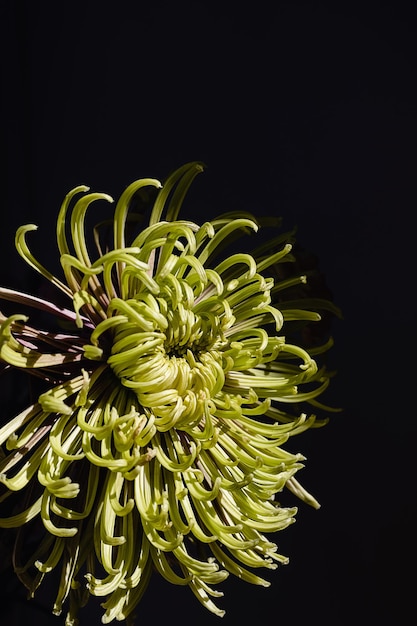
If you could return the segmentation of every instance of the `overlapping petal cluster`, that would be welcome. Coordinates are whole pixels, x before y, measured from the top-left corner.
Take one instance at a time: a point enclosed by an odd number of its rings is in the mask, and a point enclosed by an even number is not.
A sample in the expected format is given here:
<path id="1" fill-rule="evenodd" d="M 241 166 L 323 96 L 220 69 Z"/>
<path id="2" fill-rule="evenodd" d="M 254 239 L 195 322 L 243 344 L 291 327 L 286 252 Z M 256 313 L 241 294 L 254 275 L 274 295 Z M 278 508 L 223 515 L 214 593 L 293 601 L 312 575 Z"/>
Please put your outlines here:
<path id="1" fill-rule="evenodd" d="M 30 225 L 20 228 L 15 236 L 18 253 L 67 298 L 68 306 L 1 287 L 0 297 L 55 320 L 55 328 L 32 327 L 30 318 L 20 313 L 0 316 L 0 360 L 4 369 L 17 368 L 45 381 L 37 400 L 2 426 L 0 436 L 3 453 L 0 459 L 0 527 L 16 529 L 15 570 L 33 595 L 46 573 L 61 573 L 53 612 L 59 614 L 66 605 L 68 625 L 76 623 L 77 610 L 90 595 L 104 597 L 103 624 L 132 615 L 155 569 L 172 584 L 187 585 L 210 611 L 223 615 L 213 600 L 222 594 L 215 588 L 231 573 L 253 584 L 268 585 L 255 571 L 287 562 L 269 536 L 292 522 L 297 509 L 282 507 L 275 497 L 285 486 L 314 506 L 319 506 L 294 478 L 305 457 L 283 450 L 286 440 L 319 422 L 303 408 L 305 402 L 318 406 L 317 398 L 329 384 L 330 375 L 317 365 L 316 356 L 330 348 L 331 340 L 310 350 L 288 340 L 285 329 L 292 323 L 311 323 L 320 319 L 317 306 L 337 312 L 331 303 L 315 300 L 285 302 L 285 291 L 307 279 L 302 274 L 280 279 L 277 267 L 292 261 L 292 234 L 280 234 L 253 253 L 233 252 L 235 236 L 258 230 L 258 224 L 251 215 L 230 213 L 199 225 L 177 217 L 190 184 L 203 167 L 193 162 L 172 173 L 163 186 L 155 179 L 141 179 L 128 186 L 116 204 L 108 238 L 109 223 L 94 229 L 95 258 L 91 257 L 85 214 L 96 201 L 113 202 L 110 197 L 81 186 L 68 193 L 57 218 L 57 243 L 64 277 L 60 280 L 36 260 L 26 244 L 26 234 L 37 227 Z M 133 203 L 144 189 L 156 191 L 147 225 L 137 228 L 139 216 Z M 24 546 L 30 532 L 40 538 L 29 557 Z"/>

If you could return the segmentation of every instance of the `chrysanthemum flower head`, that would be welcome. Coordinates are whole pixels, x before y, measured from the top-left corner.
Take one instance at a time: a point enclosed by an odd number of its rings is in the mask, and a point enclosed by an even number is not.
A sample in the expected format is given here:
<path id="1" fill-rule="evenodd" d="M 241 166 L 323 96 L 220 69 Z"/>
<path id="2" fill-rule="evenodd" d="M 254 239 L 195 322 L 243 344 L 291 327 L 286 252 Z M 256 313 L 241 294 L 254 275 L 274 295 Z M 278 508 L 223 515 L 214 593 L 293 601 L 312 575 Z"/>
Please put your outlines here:
<path id="1" fill-rule="evenodd" d="M 252 253 L 236 251 L 236 237 L 258 231 L 258 223 L 250 214 L 230 213 L 200 224 L 179 218 L 180 209 L 190 184 L 203 166 L 191 162 L 170 175 L 163 186 L 155 179 L 140 179 L 126 188 L 115 206 L 113 219 L 102 223 L 93 231 L 94 257 L 86 230 L 86 213 L 113 198 L 80 185 L 67 195 L 57 217 L 57 242 L 63 277 L 54 276 L 30 253 L 26 235 L 37 227 L 28 224 L 17 231 L 16 242 L 18 253 L 68 300 L 66 304 L 1 287 L 0 297 L 42 315 L 39 321 L 54 320 L 52 329 L 32 326 L 31 317 L 19 312 L 0 316 L 0 363 L 4 370 L 17 369 L 34 375 L 44 386 L 35 401 L 0 428 L 1 528 L 15 529 L 14 570 L 33 595 L 45 575 L 59 577 L 54 612 L 60 614 L 65 604 L 68 625 L 76 623 L 77 611 L 91 595 L 104 598 L 103 624 L 131 616 L 155 570 L 173 584 L 188 585 L 203 605 L 218 616 L 224 614 L 214 601 L 221 593 L 216 587 L 230 574 L 263 587 L 270 583 L 258 575 L 259 568 L 273 569 L 288 560 L 280 554 L 270 535 L 294 522 L 295 507 L 283 507 L 275 496 L 287 488 L 315 507 L 319 504 L 294 478 L 305 458 L 282 447 L 289 438 L 320 422 L 307 407 L 322 408 L 317 399 L 329 383 L 330 375 L 316 360 L 331 344 L 331 340 L 310 349 L 288 338 L 286 330 L 320 321 L 319 309 L 338 313 L 332 303 L 322 299 L 290 297 L 295 288 L 306 283 L 306 276 L 283 270 L 293 262 L 293 233 L 279 234 Z M 146 226 L 140 223 L 134 202 L 145 188 L 155 192 Z M 40 538 L 28 553 L 33 535 Z"/>

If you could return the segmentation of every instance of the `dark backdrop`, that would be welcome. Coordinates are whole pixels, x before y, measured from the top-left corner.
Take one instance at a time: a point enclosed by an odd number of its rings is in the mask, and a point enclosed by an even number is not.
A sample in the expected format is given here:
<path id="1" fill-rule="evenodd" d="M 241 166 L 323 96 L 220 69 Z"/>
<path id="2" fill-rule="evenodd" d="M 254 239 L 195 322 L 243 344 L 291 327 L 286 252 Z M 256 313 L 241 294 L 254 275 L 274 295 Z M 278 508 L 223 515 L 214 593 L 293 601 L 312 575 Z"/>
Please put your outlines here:
<path id="1" fill-rule="evenodd" d="M 415 385 L 414 224 L 417 156 L 416 27 L 409 3 L 395 2 L 202 2 L 93 2 L 30 2 L 5 0 L 0 4 L 2 140 L 1 281 L 30 290 L 33 276 L 13 250 L 14 231 L 22 223 L 35 222 L 40 230 L 31 239 L 45 260 L 55 255 L 53 220 L 64 194 L 78 183 L 118 196 L 127 184 L 142 176 L 162 177 L 188 160 L 203 160 L 209 169 L 194 182 L 191 211 L 209 218 L 222 210 L 238 209 L 282 215 L 288 229 L 297 224 L 299 241 L 315 251 L 345 320 L 334 324 L 335 347 L 331 356 L 339 372 L 329 396 L 345 408 L 322 430 L 306 433 L 297 443 L 309 460 L 300 477 L 323 504 L 319 512 L 300 507 L 297 523 L 277 537 L 281 551 L 290 556 L 290 564 L 269 575 L 273 586 L 266 591 L 230 581 L 224 587 L 225 624 L 312 622 L 330 626 L 345 625 L 364 618 L 369 623 L 401 624 L 413 606 L 416 506 L 414 448 L 416 433 Z M 215 624 L 217 619 L 204 611 L 188 589 L 172 588 L 156 579 L 139 608 L 140 622 Z M 0 624 L 24 624 L 28 618 L 47 625 L 62 623 L 43 610 L 43 598 L 26 606 L 21 588 L 5 573 Z M 98 613 L 93 613 L 89 623 L 99 623 Z"/>

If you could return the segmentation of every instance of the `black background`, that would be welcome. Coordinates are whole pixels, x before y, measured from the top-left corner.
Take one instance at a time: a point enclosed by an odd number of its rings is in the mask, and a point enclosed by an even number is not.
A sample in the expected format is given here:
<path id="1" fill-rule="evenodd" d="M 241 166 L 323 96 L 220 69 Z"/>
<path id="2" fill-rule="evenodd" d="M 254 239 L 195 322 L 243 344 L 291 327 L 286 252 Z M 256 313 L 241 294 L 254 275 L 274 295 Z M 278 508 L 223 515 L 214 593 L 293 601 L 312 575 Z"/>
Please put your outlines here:
<path id="1" fill-rule="evenodd" d="M 7 286 L 33 288 L 33 275 L 14 252 L 13 237 L 17 226 L 31 221 L 40 227 L 31 240 L 45 263 L 55 258 L 54 218 L 65 193 L 80 183 L 117 197 L 128 183 L 145 175 L 162 179 L 173 169 L 190 160 L 203 160 L 209 168 L 194 182 L 189 210 L 197 220 L 231 209 L 283 215 L 285 227 L 297 226 L 300 243 L 315 251 L 345 320 L 334 324 L 335 347 L 331 355 L 338 373 L 329 396 L 345 409 L 324 429 L 303 435 L 296 441 L 309 460 L 299 477 L 323 504 L 318 512 L 301 505 L 296 524 L 276 537 L 281 551 L 290 556 L 290 564 L 269 575 L 273 585 L 267 590 L 231 581 L 224 585 L 224 625 L 305 622 L 336 626 L 364 619 L 370 624 L 402 624 L 414 604 L 416 545 L 414 531 L 416 516 L 414 445 L 416 434 L 414 225 L 417 153 L 416 26 L 410 3 L 392 2 L 198 2 L 10 2 L 0 3 L 2 91 L 1 281 Z M 205 612 L 190 591 L 155 580 L 139 608 L 139 622 L 216 624 L 219 619 Z M 3 599 L 0 624 L 23 624 L 30 617 L 45 625 L 62 623 L 43 610 L 45 597 L 26 605 L 22 591 L 7 570 L 2 575 Z M 80 615 L 98 625 L 100 613 L 90 609 Z"/>

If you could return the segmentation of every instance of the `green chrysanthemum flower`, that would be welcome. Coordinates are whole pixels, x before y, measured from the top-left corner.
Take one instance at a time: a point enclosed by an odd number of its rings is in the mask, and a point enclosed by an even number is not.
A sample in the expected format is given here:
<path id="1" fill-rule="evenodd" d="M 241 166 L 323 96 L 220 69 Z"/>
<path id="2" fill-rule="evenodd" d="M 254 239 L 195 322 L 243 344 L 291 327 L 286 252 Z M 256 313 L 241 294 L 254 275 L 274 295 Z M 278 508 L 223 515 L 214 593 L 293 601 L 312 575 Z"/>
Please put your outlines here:
<path id="1" fill-rule="evenodd" d="M 0 315 L 0 361 L 4 369 L 16 368 L 38 376 L 46 384 L 36 401 L 0 428 L 0 500 L 8 504 L 9 516 L 0 516 L 0 527 L 17 529 L 13 565 L 32 595 L 46 573 L 61 571 L 54 611 L 58 615 L 68 599 L 67 625 L 76 623 L 77 610 L 91 594 L 105 598 L 103 624 L 131 615 L 145 590 L 154 569 L 173 584 L 188 585 L 203 605 L 218 615 L 224 614 L 212 600 L 222 594 L 214 588 L 231 573 L 253 584 L 268 585 L 256 572 L 259 568 L 272 568 L 287 561 L 267 535 L 287 527 L 293 520 L 297 509 L 282 507 L 274 497 L 286 487 L 313 506 L 319 506 L 294 478 L 305 457 L 282 449 L 288 438 L 322 422 L 302 408 L 305 402 L 320 407 L 316 399 L 328 385 L 330 376 L 314 359 L 330 347 L 331 340 L 309 350 L 287 339 L 286 328 L 320 320 L 317 308 L 338 313 L 330 302 L 312 298 L 286 301 L 285 294 L 307 281 L 305 276 L 282 271 L 292 257 L 292 234 L 279 235 L 253 253 L 231 253 L 230 243 L 240 234 L 259 230 L 254 217 L 230 212 L 202 225 L 177 218 L 188 187 L 203 167 L 193 162 L 172 173 L 163 187 L 154 179 L 137 180 L 125 190 L 115 208 L 110 243 L 103 238 L 108 222 L 93 230 L 98 258 L 91 259 L 85 232 L 86 210 L 98 200 L 113 201 L 110 197 L 81 186 L 68 193 L 57 219 L 57 242 L 65 281 L 58 279 L 35 259 L 26 245 L 26 234 L 37 228 L 31 224 L 17 230 L 16 249 L 25 260 L 68 298 L 68 308 L 10 289 L 0 288 L 0 297 L 38 311 L 62 322 L 52 331 L 32 327 L 24 314 Z M 131 206 L 144 189 L 157 190 L 147 227 L 135 230 L 139 217 Z M 29 536 L 41 537 L 28 554 Z"/>

